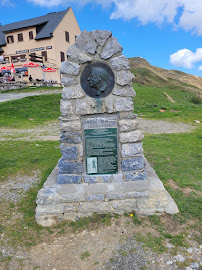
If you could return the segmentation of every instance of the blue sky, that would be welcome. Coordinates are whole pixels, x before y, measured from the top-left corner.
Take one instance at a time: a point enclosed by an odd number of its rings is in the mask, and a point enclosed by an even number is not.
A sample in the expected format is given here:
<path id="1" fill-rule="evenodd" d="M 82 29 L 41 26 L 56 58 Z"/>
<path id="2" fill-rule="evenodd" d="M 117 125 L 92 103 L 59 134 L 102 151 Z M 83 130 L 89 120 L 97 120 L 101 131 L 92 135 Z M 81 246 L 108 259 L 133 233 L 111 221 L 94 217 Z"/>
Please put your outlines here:
<path id="1" fill-rule="evenodd" d="M 0 22 L 2 25 L 47 14 L 54 11 L 59 11 L 71 6 L 73 10 L 81 29 L 89 31 L 97 29 L 109 30 L 112 31 L 113 36 L 117 37 L 124 49 L 123 52 L 127 57 L 144 57 L 150 64 L 167 69 L 177 69 L 187 73 L 202 76 L 202 0 L 73 0 L 69 1 L 63 0 L 0 0 Z"/>

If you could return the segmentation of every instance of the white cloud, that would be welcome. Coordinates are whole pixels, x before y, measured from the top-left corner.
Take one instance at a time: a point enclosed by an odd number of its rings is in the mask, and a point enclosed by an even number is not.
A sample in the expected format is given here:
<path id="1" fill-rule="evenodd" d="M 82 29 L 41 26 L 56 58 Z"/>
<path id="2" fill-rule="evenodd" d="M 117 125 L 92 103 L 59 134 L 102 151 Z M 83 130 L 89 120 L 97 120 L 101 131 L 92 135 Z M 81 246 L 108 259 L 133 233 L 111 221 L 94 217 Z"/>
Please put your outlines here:
<path id="1" fill-rule="evenodd" d="M 202 70 L 202 65 L 198 67 L 198 70 Z"/>
<path id="2" fill-rule="evenodd" d="M 128 20 L 136 18 L 143 24 L 152 23 L 162 24 L 160 23 L 166 22 L 172 24 L 176 26 L 175 20 L 177 15 L 179 16 L 178 20 L 179 22 L 177 26 L 182 28 L 187 31 L 192 31 L 198 35 L 202 35 L 202 0 L 68 0 L 70 1 L 62 0 L 26 0 L 41 6 L 50 7 L 61 5 L 66 5 L 77 4 L 83 6 L 89 3 L 109 8 L 109 7 L 114 8 L 110 17 L 112 19 L 121 19 Z M 10 1 L 8 0 L 1 0 L 4 1 Z"/>
<path id="3" fill-rule="evenodd" d="M 15 6 L 13 2 L 10 0 L 1 0 L 0 5 L 3 6 L 10 7 L 14 7 Z"/>
<path id="4" fill-rule="evenodd" d="M 179 50 L 175 53 L 171 55 L 170 56 L 170 63 L 178 67 L 182 67 L 191 69 L 192 68 L 194 67 L 194 64 L 202 61 L 202 48 L 198 48 L 195 53 L 188 49 L 183 49 Z"/>

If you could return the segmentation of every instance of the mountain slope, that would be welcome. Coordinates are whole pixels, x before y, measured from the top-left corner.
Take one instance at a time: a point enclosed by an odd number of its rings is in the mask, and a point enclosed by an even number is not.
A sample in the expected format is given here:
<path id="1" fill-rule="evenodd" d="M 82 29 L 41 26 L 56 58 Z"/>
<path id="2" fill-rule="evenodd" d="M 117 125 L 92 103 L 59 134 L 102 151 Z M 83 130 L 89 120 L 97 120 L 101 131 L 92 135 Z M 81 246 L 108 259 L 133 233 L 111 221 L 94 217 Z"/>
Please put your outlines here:
<path id="1" fill-rule="evenodd" d="M 176 88 L 189 91 L 198 94 L 198 95 L 202 93 L 202 77 L 198 77 L 193 75 L 187 74 L 183 72 L 176 70 L 168 70 L 154 66 L 150 65 L 144 58 L 136 57 L 132 58 L 129 58 L 130 65 L 131 69 L 135 76 L 135 82 L 142 85 L 146 85 L 158 87 Z"/>

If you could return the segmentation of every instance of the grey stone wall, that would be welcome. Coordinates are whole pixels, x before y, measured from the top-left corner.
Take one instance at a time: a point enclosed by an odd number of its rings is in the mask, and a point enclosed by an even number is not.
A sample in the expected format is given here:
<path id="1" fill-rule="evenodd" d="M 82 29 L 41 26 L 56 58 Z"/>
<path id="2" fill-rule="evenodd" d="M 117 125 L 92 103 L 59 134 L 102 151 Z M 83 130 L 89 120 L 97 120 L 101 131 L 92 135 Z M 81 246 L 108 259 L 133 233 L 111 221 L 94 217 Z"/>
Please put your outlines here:
<path id="1" fill-rule="evenodd" d="M 62 63 L 61 68 L 63 89 L 62 98 L 60 105 L 61 113 L 60 121 L 61 138 L 60 140 L 62 157 L 59 162 L 58 184 L 64 184 L 101 183 L 99 182 L 107 183 L 119 181 L 120 182 L 142 180 L 146 179 L 147 175 L 145 171 L 145 166 L 143 156 L 143 150 L 142 143 L 143 135 L 138 128 L 138 124 L 135 118 L 133 102 L 132 98 L 135 97 L 135 92 L 132 86 L 134 76 L 129 70 L 129 61 L 122 53 L 122 47 L 116 38 L 112 36 L 110 31 L 95 30 L 91 32 L 83 31 L 77 38 L 75 44 L 70 46 L 67 52 L 68 60 Z M 86 175 L 83 166 L 84 163 L 82 129 L 82 117 L 96 114 L 118 114 L 119 146 L 119 175 Z M 115 77 L 115 84 L 112 93 L 106 97 L 94 99 L 86 95 L 80 84 L 80 77 L 85 65 L 94 62 L 99 62 L 107 64 L 112 70 Z"/>

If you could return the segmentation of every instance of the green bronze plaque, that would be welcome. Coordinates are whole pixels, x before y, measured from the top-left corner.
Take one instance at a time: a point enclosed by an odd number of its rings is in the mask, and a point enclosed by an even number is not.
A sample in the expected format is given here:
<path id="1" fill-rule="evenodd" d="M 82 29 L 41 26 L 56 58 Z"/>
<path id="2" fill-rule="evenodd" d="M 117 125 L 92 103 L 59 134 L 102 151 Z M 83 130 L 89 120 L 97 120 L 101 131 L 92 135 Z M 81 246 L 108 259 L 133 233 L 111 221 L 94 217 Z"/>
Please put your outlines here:
<path id="1" fill-rule="evenodd" d="M 85 118 L 83 121 L 84 135 L 85 151 L 86 169 L 86 173 L 91 175 L 94 174 L 114 174 L 118 173 L 118 168 L 117 135 L 117 116 L 112 117 L 108 117 L 99 117 Z"/>

